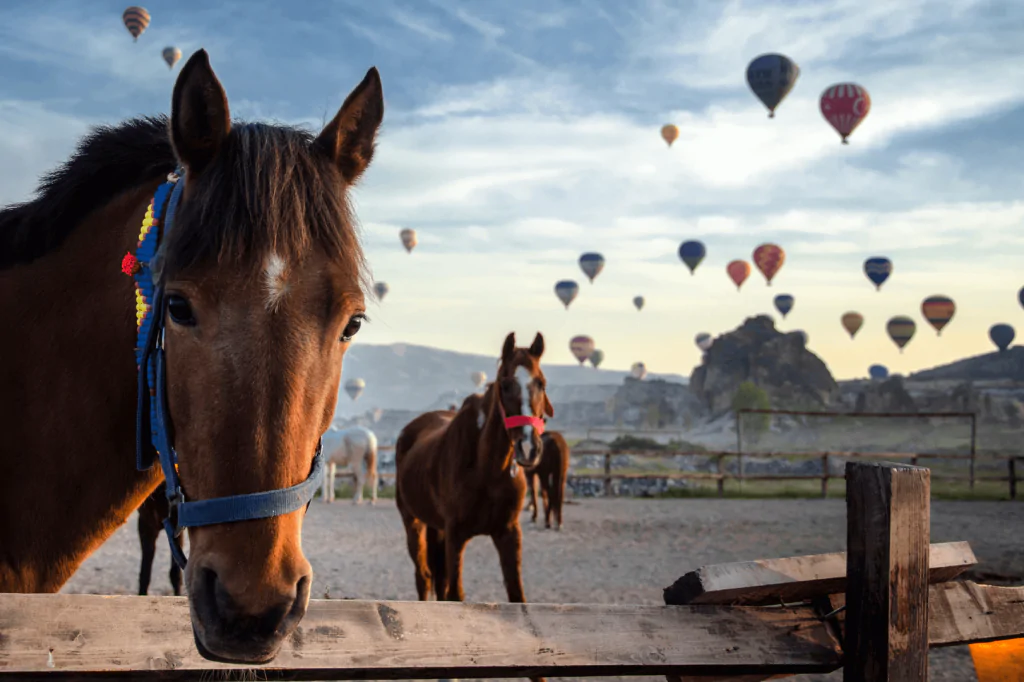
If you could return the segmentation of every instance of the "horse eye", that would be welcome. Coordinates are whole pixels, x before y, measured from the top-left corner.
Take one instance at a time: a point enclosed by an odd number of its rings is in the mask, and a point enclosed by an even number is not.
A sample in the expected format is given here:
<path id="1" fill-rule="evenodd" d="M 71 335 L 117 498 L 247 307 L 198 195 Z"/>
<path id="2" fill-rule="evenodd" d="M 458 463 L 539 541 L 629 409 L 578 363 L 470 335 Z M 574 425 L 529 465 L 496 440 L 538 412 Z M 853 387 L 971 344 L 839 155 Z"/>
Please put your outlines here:
<path id="1" fill-rule="evenodd" d="M 362 323 L 366 319 L 364 314 L 358 314 L 350 318 L 343 332 L 341 340 L 344 342 L 348 342 L 360 331 Z"/>
<path id="2" fill-rule="evenodd" d="M 168 313 L 171 319 L 177 324 L 183 326 L 193 326 L 197 323 L 192 309 L 188 300 L 180 295 L 173 294 L 168 296 L 167 305 Z"/>

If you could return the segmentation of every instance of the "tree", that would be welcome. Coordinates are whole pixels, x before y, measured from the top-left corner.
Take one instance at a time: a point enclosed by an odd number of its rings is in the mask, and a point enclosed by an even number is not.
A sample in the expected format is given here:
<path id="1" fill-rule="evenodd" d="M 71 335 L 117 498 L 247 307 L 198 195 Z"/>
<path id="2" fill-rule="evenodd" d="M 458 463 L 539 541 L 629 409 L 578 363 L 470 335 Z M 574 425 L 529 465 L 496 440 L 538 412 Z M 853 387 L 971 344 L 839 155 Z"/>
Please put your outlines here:
<path id="1" fill-rule="evenodd" d="M 744 409 L 755 409 L 764 410 L 771 409 L 770 398 L 765 390 L 750 381 L 744 381 L 739 386 L 732 400 L 732 410 L 737 411 Z M 744 433 L 750 436 L 755 440 L 768 430 L 770 423 L 770 414 L 753 414 L 748 416 L 741 423 Z"/>

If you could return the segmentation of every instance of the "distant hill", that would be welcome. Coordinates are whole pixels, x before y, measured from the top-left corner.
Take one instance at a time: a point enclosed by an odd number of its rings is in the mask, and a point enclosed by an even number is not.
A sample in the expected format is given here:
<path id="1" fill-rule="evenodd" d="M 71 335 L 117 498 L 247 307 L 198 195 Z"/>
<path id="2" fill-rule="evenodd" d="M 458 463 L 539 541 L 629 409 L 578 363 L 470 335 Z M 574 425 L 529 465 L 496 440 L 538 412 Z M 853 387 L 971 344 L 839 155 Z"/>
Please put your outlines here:
<path id="1" fill-rule="evenodd" d="M 463 398 L 475 389 L 469 375 L 476 371 L 486 372 L 489 380 L 493 379 L 497 364 L 497 356 L 469 354 L 417 345 L 400 343 L 388 345 L 355 345 L 346 353 L 343 369 L 343 380 L 359 377 L 366 381 L 366 389 L 355 402 L 344 391 L 340 392 L 336 416 L 349 417 L 374 408 L 397 410 L 422 410 L 439 407 L 451 398 Z M 625 371 L 596 370 L 589 366 L 543 364 L 552 400 L 556 405 L 559 399 L 585 400 L 588 393 L 596 401 L 610 396 L 629 374 Z M 648 378 L 659 378 L 676 383 L 687 383 L 687 378 L 674 374 L 649 374 Z"/>
<path id="2" fill-rule="evenodd" d="M 908 379 L 914 381 L 967 381 L 1000 380 L 1024 381 L 1024 346 L 1014 346 L 1003 352 L 993 352 L 963 359 L 944 365 L 910 374 Z"/>

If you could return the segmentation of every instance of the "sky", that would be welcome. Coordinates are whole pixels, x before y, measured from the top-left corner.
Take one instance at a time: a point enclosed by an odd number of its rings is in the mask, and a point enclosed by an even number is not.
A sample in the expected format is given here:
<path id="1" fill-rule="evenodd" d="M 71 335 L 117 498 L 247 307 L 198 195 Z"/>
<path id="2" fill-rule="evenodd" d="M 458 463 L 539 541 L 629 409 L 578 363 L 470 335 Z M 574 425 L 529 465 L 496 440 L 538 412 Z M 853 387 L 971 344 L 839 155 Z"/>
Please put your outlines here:
<path id="1" fill-rule="evenodd" d="M 386 106 L 376 157 L 352 196 L 374 277 L 391 287 L 383 302 L 373 302 L 357 343 L 412 343 L 497 356 L 509 330 L 526 346 L 538 330 L 546 336 L 548 362 L 570 363 L 569 338 L 587 333 L 605 353 L 604 366 L 621 370 L 640 360 L 652 371 L 688 374 L 701 358 L 692 338 L 699 332 L 724 333 L 755 313 L 773 314 L 781 331 L 801 330 L 838 379 L 862 377 L 876 361 L 902 373 L 993 350 L 987 329 L 1000 321 L 1024 330 L 1024 310 L 1018 302 L 1024 241 L 1024 77 L 1024 4 L 1008 0 L 636 1 L 606 0 L 364 0 L 304 2 L 163 0 L 146 2 L 153 21 L 135 44 L 121 22 L 124 2 L 10 2 L 0 7 L 0 204 L 29 199 L 39 176 L 65 159 L 88 127 L 142 114 L 167 113 L 176 72 L 194 50 L 205 47 L 228 95 L 233 117 L 321 128 L 371 65 L 381 70 Z M 800 65 L 800 78 L 772 120 L 745 83 L 746 64 L 765 52 L 781 52 Z M 872 111 L 844 146 L 820 113 L 817 100 L 827 85 L 855 81 L 871 93 Z M 738 293 L 724 271 L 729 260 L 746 259 L 764 241 L 784 247 L 787 260 L 769 288 L 757 270 Z M 919 303 L 933 293 L 953 297 L 958 311 L 940 337 L 922 318 Z M 919 326 L 902 354 L 885 333 L 886 320 L 908 314 Z M 894 273 L 877 293 L 862 271 L 864 258 L 881 255 L 894 261 Z M 678 245 L 689 238 L 704 241 L 708 255 L 692 277 L 677 256 Z M 607 266 L 591 285 L 576 262 L 585 250 L 604 253 Z M 552 291 L 560 278 L 579 281 L 581 294 L 566 312 Z M 853 341 L 840 326 L 841 314 L 860 311 L 866 322 Z M 784 321 L 771 306 L 780 292 L 795 296 L 795 308 Z M 419 246 L 407 255 L 397 235 L 405 226 L 418 230 Z M 176 44 L 185 55 L 173 71 L 160 58 L 163 46 Z M 669 121 L 679 126 L 680 138 L 668 149 L 658 132 Z M 636 294 L 647 300 L 641 313 L 631 303 Z"/>

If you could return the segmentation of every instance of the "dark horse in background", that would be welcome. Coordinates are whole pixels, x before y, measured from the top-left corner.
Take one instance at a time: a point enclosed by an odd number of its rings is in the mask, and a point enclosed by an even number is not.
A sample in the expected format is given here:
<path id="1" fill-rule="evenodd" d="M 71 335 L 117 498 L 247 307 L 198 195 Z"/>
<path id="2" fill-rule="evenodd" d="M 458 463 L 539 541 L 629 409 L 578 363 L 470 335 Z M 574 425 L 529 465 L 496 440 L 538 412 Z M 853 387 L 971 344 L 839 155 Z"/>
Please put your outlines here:
<path id="1" fill-rule="evenodd" d="M 36 199 L 0 210 L 0 395 L 0 592 L 55 592 L 163 481 L 160 467 L 136 471 L 136 305 L 133 279 L 120 271 L 125 253 L 134 253 L 152 196 L 180 164 L 186 180 L 171 231 L 163 236 L 153 270 L 165 293 L 166 394 L 181 482 L 188 501 L 284 489 L 310 479 L 318 441 L 328 427 L 336 405 L 343 356 L 362 321 L 368 277 L 347 193 L 369 164 L 384 110 L 379 74 L 372 68 L 317 137 L 287 126 L 232 123 L 224 90 L 201 49 L 182 67 L 173 90 L 170 117 L 141 118 L 93 131 L 64 165 L 43 179 Z M 300 545 L 305 506 L 273 517 L 189 528 L 190 556 L 184 573 L 197 649 L 208 659 L 251 664 L 271 661 L 305 615 L 313 573 Z"/>
<path id="2" fill-rule="evenodd" d="M 138 521 L 137 526 L 142 554 L 140 569 L 138 595 L 147 595 L 157 543 L 160 533 L 164 531 L 163 520 L 169 516 L 168 502 L 163 489 L 159 488 L 148 497 L 138 509 Z M 170 563 L 169 578 L 175 596 L 181 596 L 182 570 L 172 559 Z M 179 548 L 183 548 L 183 537 L 179 535 L 171 540 L 176 543 Z"/>
<path id="3" fill-rule="evenodd" d="M 405 526 L 409 553 L 413 561 L 419 600 L 427 600 L 432 587 L 438 600 L 463 601 L 462 562 L 465 546 L 473 536 L 489 535 L 496 547 L 509 602 L 525 603 L 521 569 L 522 534 L 519 519 L 526 490 L 524 467 L 536 465 L 542 453 L 543 418 L 554 416 L 540 362 L 544 349 L 544 338 L 538 332 L 530 348 L 516 348 L 514 334 L 509 334 L 504 343 L 496 379 L 483 394 L 467 396 L 458 412 L 436 411 L 422 414 L 403 428 L 396 442 L 396 504 Z"/>
<path id="4" fill-rule="evenodd" d="M 561 531 L 564 494 L 570 461 L 570 453 L 568 445 L 561 433 L 554 431 L 544 432 L 542 439 L 543 453 L 539 461 L 535 466 L 526 468 L 526 475 L 530 499 L 528 508 L 532 507 L 532 515 L 531 522 L 537 522 L 538 506 L 536 489 L 539 485 L 544 505 L 545 528 L 551 528 L 551 515 L 555 515 L 556 529 Z"/>

